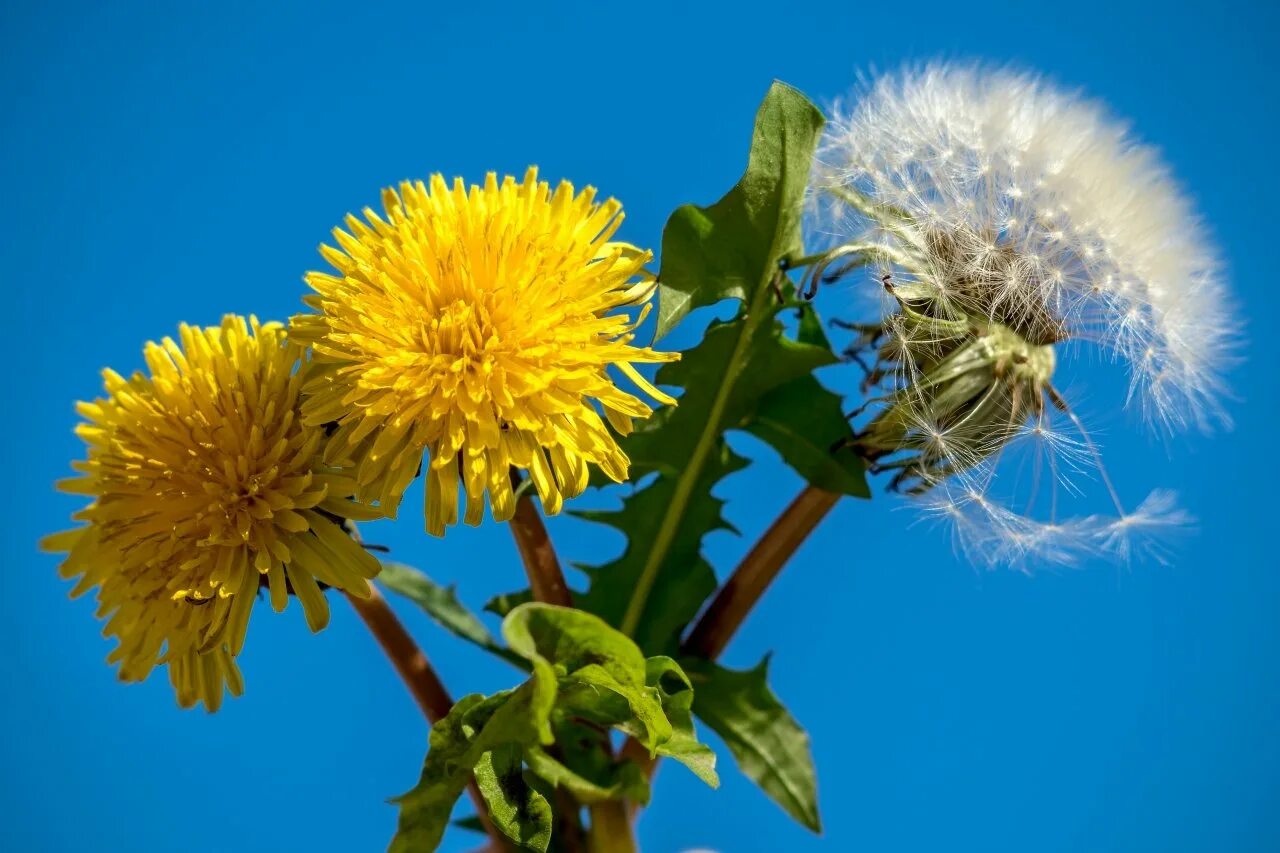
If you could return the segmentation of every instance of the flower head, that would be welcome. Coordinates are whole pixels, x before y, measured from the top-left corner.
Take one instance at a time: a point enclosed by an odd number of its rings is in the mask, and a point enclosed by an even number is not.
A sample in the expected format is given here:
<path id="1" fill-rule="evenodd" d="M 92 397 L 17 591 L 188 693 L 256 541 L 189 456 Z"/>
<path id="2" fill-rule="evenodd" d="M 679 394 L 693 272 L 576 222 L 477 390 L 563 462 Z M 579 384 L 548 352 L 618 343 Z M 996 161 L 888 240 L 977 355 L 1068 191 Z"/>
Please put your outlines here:
<path id="1" fill-rule="evenodd" d="M 1027 555 L 1061 559 L 1093 545 L 1127 553 L 1132 533 L 1160 526 L 1177 513 L 1162 493 L 1132 514 L 1124 510 L 1082 422 L 1054 381 L 1067 341 L 1096 345 L 1128 365 L 1130 394 L 1151 421 L 1167 428 L 1225 420 L 1217 401 L 1223 390 L 1220 374 L 1235 339 L 1220 262 L 1197 219 L 1153 151 L 1136 143 L 1098 108 L 1030 76 L 985 68 L 942 65 L 887 76 L 874 83 L 852 110 L 838 110 L 822 144 L 812 186 L 827 228 L 837 241 L 826 262 L 811 272 L 815 281 L 865 265 L 876 267 L 885 307 L 880 322 L 862 326 L 853 350 L 875 353 L 866 388 L 888 386 L 878 414 L 859 434 L 859 445 L 878 468 L 894 471 L 894 486 L 928 496 L 935 512 L 956 522 L 962 546 L 992 562 L 1022 562 Z M 1080 463 L 1097 471 L 1116 507 L 1115 519 L 1059 520 L 1057 486 Z M 997 467 L 1021 454 L 1025 476 L 998 477 Z M 1047 481 L 1053 494 L 1038 495 Z"/>
<path id="2" fill-rule="evenodd" d="M 48 537 L 42 544 L 48 550 L 67 552 L 61 574 L 78 579 L 73 596 L 96 588 L 106 633 L 120 641 L 107 660 L 119 663 L 123 680 L 142 681 L 157 664 L 167 664 L 181 706 L 203 702 L 211 712 L 220 705 L 225 684 L 235 696 L 243 690 L 236 662 L 260 585 L 267 587 L 275 610 L 283 609 L 290 593 L 298 595 L 311 629 L 320 630 L 329 620 L 323 585 L 366 596 L 379 566 L 342 528 L 343 518 L 369 518 L 371 512 L 343 498 L 354 490 L 351 480 L 322 462 L 323 430 L 303 425 L 299 412 L 299 349 L 285 341 L 283 326 L 228 315 L 218 328 L 180 327 L 179 342 L 168 338 L 144 348 L 149 375 L 140 372 L 127 379 L 110 370 L 104 371 L 106 397 L 77 406 L 85 421 L 75 430 L 88 446 L 88 458 L 73 465 L 82 475 L 58 484 L 63 491 L 91 496 L 92 502 L 73 516 L 87 525 Z"/>
<path id="3" fill-rule="evenodd" d="M 480 523 L 487 491 L 495 520 L 507 520 L 515 511 L 510 468 L 527 469 L 548 513 L 558 513 L 563 500 L 585 489 L 592 464 L 616 481 L 625 480 L 629 463 L 606 424 L 626 435 L 632 418 L 649 416 L 650 406 L 616 386 L 606 369 L 613 364 L 656 401 L 675 402 L 640 376 L 632 363 L 668 361 L 677 356 L 629 345 L 638 322 L 615 309 L 647 304 L 655 285 L 643 267 L 652 254 L 611 239 L 623 219 L 618 201 L 596 202 L 592 188 L 579 193 L 563 181 L 554 191 L 530 169 L 522 182 L 489 174 L 483 187 L 446 182 L 441 176 L 383 191 L 384 217 L 366 208 L 364 221 L 350 215 L 334 235 L 340 248 L 320 249 L 338 274 L 310 273 L 308 304 L 318 312 L 293 318 L 290 337 L 311 346 L 315 356 L 304 391 L 304 419 L 310 425 L 336 424 L 328 457 L 354 459 L 359 497 L 393 513 L 427 453 L 426 526 L 436 536 L 458 520 L 458 486 L 466 495 L 465 521 Z"/>

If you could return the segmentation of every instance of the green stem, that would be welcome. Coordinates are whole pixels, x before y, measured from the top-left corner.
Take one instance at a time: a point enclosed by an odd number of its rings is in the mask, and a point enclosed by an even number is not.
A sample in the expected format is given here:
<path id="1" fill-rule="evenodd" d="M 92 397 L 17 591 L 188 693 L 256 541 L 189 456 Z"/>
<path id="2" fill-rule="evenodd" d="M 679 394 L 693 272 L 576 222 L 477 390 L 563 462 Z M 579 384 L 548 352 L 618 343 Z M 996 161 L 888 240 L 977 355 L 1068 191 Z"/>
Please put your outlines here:
<path id="1" fill-rule="evenodd" d="M 625 802 L 620 800 L 610 800 L 593 805 L 590 809 L 591 823 L 588 838 L 588 846 L 591 853 L 635 853 L 638 849 L 633 835 L 629 811 Z"/>
<path id="2" fill-rule="evenodd" d="M 657 576 L 676 534 L 694 489 L 700 480 L 703 466 L 720 433 L 720 425 L 752 339 L 759 326 L 772 315 L 766 308 L 773 294 L 768 282 L 780 273 L 769 264 L 743 319 L 743 330 L 736 343 L 710 411 L 706 427 L 702 432 L 686 467 L 679 478 L 669 506 L 653 542 L 619 629 L 631 637 L 638 627 Z"/>

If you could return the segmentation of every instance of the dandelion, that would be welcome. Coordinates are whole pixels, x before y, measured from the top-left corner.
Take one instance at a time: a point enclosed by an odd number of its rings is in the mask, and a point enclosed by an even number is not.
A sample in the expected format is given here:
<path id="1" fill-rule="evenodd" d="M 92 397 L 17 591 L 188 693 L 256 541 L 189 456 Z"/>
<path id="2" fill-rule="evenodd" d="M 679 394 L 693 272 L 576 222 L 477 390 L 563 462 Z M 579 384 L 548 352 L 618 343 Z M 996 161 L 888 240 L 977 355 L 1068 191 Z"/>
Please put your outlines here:
<path id="1" fill-rule="evenodd" d="M 591 464 L 619 483 L 627 478 L 628 461 L 606 423 L 620 434 L 630 433 L 633 418 L 648 417 L 652 409 L 637 397 L 618 388 L 606 369 L 612 364 L 655 401 L 675 403 L 642 377 L 632 363 L 672 361 L 677 356 L 630 345 L 656 285 L 644 268 L 652 253 L 611 240 L 623 220 L 618 201 L 597 202 L 591 187 L 579 193 L 566 181 L 553 190 L 530 168 L 522 182 L 489 174 L 483 187 L 446 182 L 441 176 L 383 191 L 385 218 L 368 209 L 333 232 L 340 249 L 323 245 L 321 252 L 338 274 L 310 273 L 308 305 L 318 312 L 293 318 L 289 335 L 314 349 L 314 362 L 304 389 L 304 419 L 309 425 L 336 424 L 326 457 L 354 459 L 358 497 L 393 514 L 427 454 L 426 529 L 437 536 L 458 519 L 458 486 L 466 493 L 465 522 L 476 525 L 482 520 L 486 491 L 494 519 L 509 520 L 514 512 L 511 468 L 527 470 L 548 514 L 586 488 Z M 640 305 L 645 307 L 635 321 L 616 309 Z"/>
<path id="2" fill-rule="evenodd" d="M 858 433 L 858 446 L 876 470 L 893 471 L 892 487 L 926 498 L 928 512 L 953 522 L 960 548 L 984 562 L 1019 565 L 1038 559 L 1067 563 L 1094 549 L 1129 557 L 1137 534 L 1187 522 L 1164 492 L 1157 492 L 1135 511 L 1126 512 L 1089 432 L 1054 380 L 1067 342 L 1097 347 L 1128 367 L 1129 400 L 1164 431 L 1223 422 L 1221 373 L 1236 338 L 1217 253 L 1154 151 L 1137 143 L 1099 108 L 1027 75 L 978 67 L 939 65 L 880 78 L 852 110 L 838 109 L 821 146 L 812 186 L 823 224 L 837 244 L 809 273 L 808 289 L 864 266 L 876 268 L 885 309 L 879 322 L 859 326 L 851 352 L 864 363 L 874 416 Z M 1083 469 L 1097 474 L 1115 507 L 1115 515 L 1063 520 L 1058 495 Z"/>
<path id="3" fill-rule="evenodd" d="M 371 518 L 373 513 L 346 500 L 355 483 L 321 461 L 324 431 L 301 423 L 299 349 L 286 341 L 282 325 L 227 315 L 218 328 L 180 327 L 179 342 L 168 338 L 145 346 L 146 373 L 126 377 L 104 370 L 105 397 L 77 407 L 85 421 L 75 430 L 88 446 L 87 458 L 72 465 L 81 475 L 58 484 L 63 491 L 89 496 L 93 502 L 72 517 L 88 524 L 44 539 L 43 548 L 67 554 L 60 573 L 77 581 L 72 596 L 96 589 L 105 632 L 120 642 L 108 657 L 126 681 L 143 681 L 156 665 L 165 665 L 183 708 L 202 702 L 211 712 L 219 707 L 225 689 L 238 696 L 244 687 L 235 659 L 242 649 L 249 618 L 260 587 L 266 586 L 274 609 L 283 610 L 291 593 L 300 599 L 309 627 L 318 631 L 328 623 L 325 585 L 365 597 L 380 565 L 343 531 L 343 518 Z"/>

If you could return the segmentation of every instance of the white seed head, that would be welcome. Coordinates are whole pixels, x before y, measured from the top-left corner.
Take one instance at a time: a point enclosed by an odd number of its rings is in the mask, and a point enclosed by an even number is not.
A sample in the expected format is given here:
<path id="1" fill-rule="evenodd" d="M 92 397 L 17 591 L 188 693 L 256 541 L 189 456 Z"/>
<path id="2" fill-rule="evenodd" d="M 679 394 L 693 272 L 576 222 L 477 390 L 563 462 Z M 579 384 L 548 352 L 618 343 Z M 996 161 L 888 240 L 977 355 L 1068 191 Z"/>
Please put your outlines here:
<path id="1" fill-rule="evenodd" d="M 900 253 L 919 256 L 941 299 L 964 301 L 956 283 L 984 282 L 983 304 L 964 307 L 1012 315 L 1050 335 L 1056 321 L 1063 337 L 1094 342 L 1128 363 L 1133 400 L 1153 423 L 1172 429 L 1223 422 L 1221 372 L 1229 361 L 1237 331 L 1218 253 L 1155 150 L 1139 143 L 1098 105 L 1055 88 L 1038 77 L 1005 70 L 943 64 L 882 77 L 866 88 L 850 110 L 837 105 L 819 152 L 814 191 L 825 212 L 823 227 L 840 241 L 872 239 L 894 245 Z M 875 207 L 871 217 L 828 190 L 855 191 Z"/>
<path id="2" fill-rule="evenodd" d="M 820 226 L 836 247 L 811 272 L 812 283 L 866 264 L 877 269 L 885 308 L 878 324 L 867 325 L 851 351 L 876 354 L 864 387 L 881 389 L 877 416 L 859 430 L 857 444 L 874 469 L 893 473 L 892 487 L 919 496 L 928 514 L 951 523 L 958 547 L 979 563 L 1027 568 L 1041 561 L 1070 564 L 1097 552 L 1128 560 L 1148 537 L 1189 522 L 1168 492 L 1156 491 L 1132 513 L 1123 508 L 1092 437 L 1052 380 L 1069 342 L 1095 346 L 1127 365 L 1129 396 L 1152 424 L 1166 430 L 1223 423 L 1221 378 L 1237 336 L 1217 251 L 1153 149 L 1139 144 L 1097 105 L 1056 89 L 1036 76 L 978 66 L 934 65 L 881 78 L 863 89 L 851 110 L 837 105 L 822 142 L 811 188 Z M 1091 480 L 1104 486 L 1116 510 L 1113 516 L 1065 514 L 1059 499 L 1078 495 Z"/>

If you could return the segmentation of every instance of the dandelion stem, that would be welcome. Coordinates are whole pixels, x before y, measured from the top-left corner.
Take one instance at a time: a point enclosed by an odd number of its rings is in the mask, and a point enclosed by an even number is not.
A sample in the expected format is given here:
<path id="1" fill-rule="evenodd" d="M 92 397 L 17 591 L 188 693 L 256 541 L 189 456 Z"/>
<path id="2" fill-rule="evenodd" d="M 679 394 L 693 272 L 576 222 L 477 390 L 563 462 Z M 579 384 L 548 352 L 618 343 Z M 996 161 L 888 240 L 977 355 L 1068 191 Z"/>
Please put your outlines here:
<path id="1" fill-rule="evenodd" d="M 523 563 L 534 600 L 571 608 L 573 603 L 561 566 L 542 519 L 529 494 L 525 492 L 517 499 L 516 510 L 509 524 Z M 636 849 L 626 803 L 619 800 L 592 804 L 589 808 L 590 819 L 589 846 L 593 853 L 633 853 Z M 520 489 L 521 475 L 513 469 L 511 473 L 513 486 Z M 610 752 L 606 741 L 606 753 Z"/>
<path id="2" fill-rule="evenodd" d="M 378 589 L 372 586 L 369 599 L 362 599 L 347 595 L 357 613 L 363 620 L 390 660 L 429 722 L 433 724 L 446 715 L 452 707 L 453 700 L 424 654 L 392 611 Z"/>
<path id="3" fill-rule="evenodd" d="M 391 609 L 377 587 L 371 585 L 369 598 L 361 599 L 347 593 L 348 599 L 384 651 L 421 710 L 428 723 L 433 724 L 448 714 L 453 705 L 453 701 L 438 675 L 424 654 Z M 485 802 L 473 780 L 467 788 L 478 816 L 491 840 L 491 850 L 508 850 L 509 846 L 491 822 Z"/>
<path id="4" fill-rule="evenodd" d="M 688 653 L 713 660 L 718 657 L 785 564 L 839 500 L 840 495 L 807 485 L 760 538 L 722 586 L 711 603 L 696 622 L 684 644 L 684 650 Z"/>
<path id="5" fill-rule="evenodd" d="M 721 587 L 712 602 L 698 619 L 683 645 L 685 653 L 716 660 L 786 563 L 840 499 L 839 495 L 808 484 L 769 527 Z M 655 773 L 657 762 L 639 742 L 631 738 L 623 746 L 621 754 L 637 763 L 649 778 Z"/>
<path id="6" fill-rule="evenodd" d="M 536 601 L 572 608 L 573 602 L 560 563 L 541 517 L 529 494 L 525 492 L 517 499 L 515 513 L 509 524 L 524 566 L 533 597 Z M 522 477 L 513 469 L 511 475 L 513 487 L 519 489 Z"/>
<path id="7" fill-rule="evenodd" d="M 591 824 L 588 837 L 590 850 L 594 853 L 636 853 L 637 847 L 632 830 L 630 814 L 626 802 L 619 800 L 612 800 L 595 804 L 590 808 Z"/>

